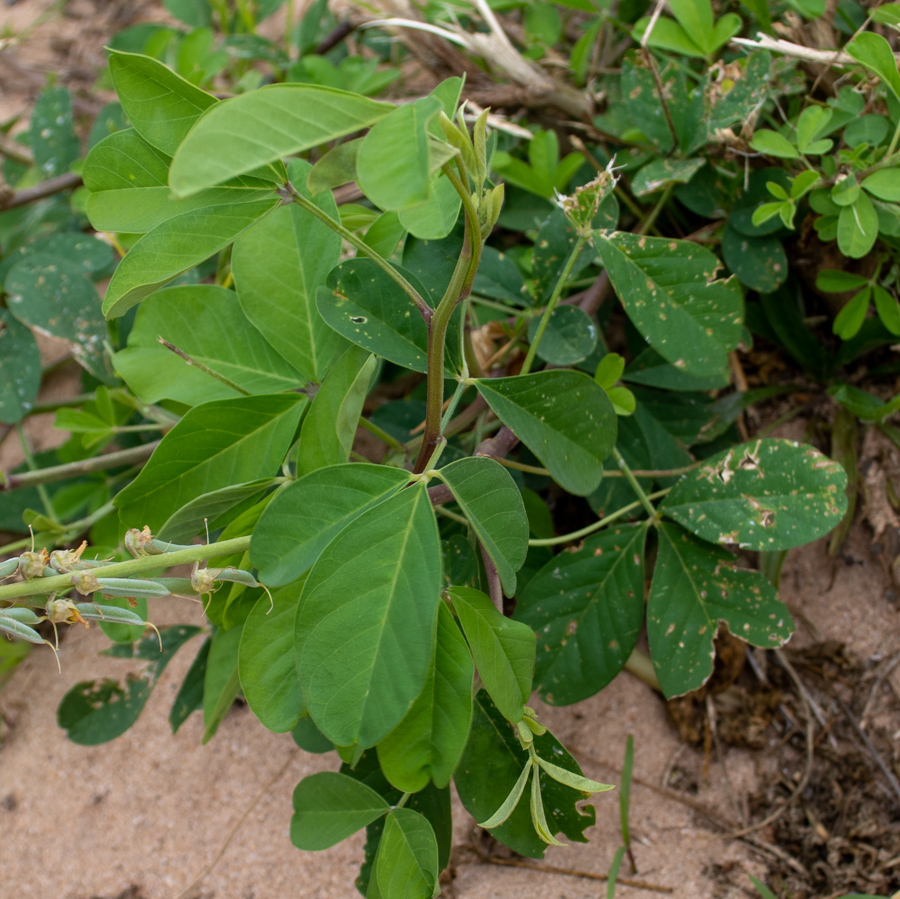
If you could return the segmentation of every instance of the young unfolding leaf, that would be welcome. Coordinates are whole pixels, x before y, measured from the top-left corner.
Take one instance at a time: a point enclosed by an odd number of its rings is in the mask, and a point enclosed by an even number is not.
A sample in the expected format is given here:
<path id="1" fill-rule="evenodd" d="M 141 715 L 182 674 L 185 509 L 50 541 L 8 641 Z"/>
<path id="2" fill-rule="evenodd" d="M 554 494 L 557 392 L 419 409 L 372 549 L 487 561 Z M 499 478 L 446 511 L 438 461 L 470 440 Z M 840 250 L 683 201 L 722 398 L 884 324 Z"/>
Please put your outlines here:
<path id="1" fill-rule="evenodd" d="M 714 640 L 719 621 L 726 622 L 731 633 L 754 645 L 768 648 L 781 646 L 793 632 L 794 625 L 787 607 L 777 599 L 774 587 L 762 573 L 738 568 L 736 558 L 726 551 L 699 540 L 677 525 L 659 523 L 659 553 L 648 599 L 647 626 L 652 660 L 664 694 L 668 698 L 699 688 L 713 672 Z"/>
<path id="2" fill-rule="evenodd" d="M 468 812 L 478 821 L 485 821 L 496 812 L 513 789 L 529 759 L 529 755 L 521 747 L 513 730 L 491 701 L 484 689 L 475 696 L 473 722 L 465 752 L 454 777 L 460 798 Z M 591 806 L 580 807 L 584 794 L 550 778 L 545 772 L 534 772 L 541 779 L 541 790 L 548 831 L 554 836 L 560 832 L 573 841 L 586 842 L 584 831 L 594 823 L 595 813 Z M 548 844 L 536 835 L 527 803 L 520 802 L 508 819 L 491 831 L 493 836 L 518 853 L 533 858 L 542 858 Z M 572 772 L 582 774 L 578 764 L 549 732 L 534 738 L 534 747 L 539 755 Z"/>
<path id="3" fill-rule="evenodd" d="M 508 596 L 515 596 L 516 572 L 524 563 L 528 548 L 528 523 L 521 494 L 510 473 L 492 459 L 472 457 L 453 462 L 439 470 L 438 476 L 447 485 L 478 537 L 481 544 L 497 567 L 504 590 Z"/>
<path id="4" fill-rule="evenodd" d="M 335 362 L 317 393 L 301 428 L 299 449 L 297 457 L 297 474 L 303 475 L 320 468 L 347 462 L 363 406 L 377 362 L 375 357 L 359 347 L 351 346 Z"/>
<path id="5" fill-rule="evenodd" d="M 191 409 L 165 436 L 140 474 L 116 496 L 115 501 L 124 522 L 145 524 L 155 531 L 173 514 L 192 500 L 210 491 L 272 475 L 277 471 L 291 443 L 306 399 L 294 395 L 270 395 L 214 401 Z"/>
<path id="6" fill-rule="evenodd" d="M 529 759 L 512 789 L 495 813 L 485 821 L 479 822 L 479 826 L 488 830 L 497 827 L 506 822 L 516 809 L 528 783 L 533 770 L 533 763 Z"/>
<path id="7" fill-rule="evenodd" d="M 784 439 L 766 439 L 734 447 L 705 460 L 699 468 L 683 476 L 666 498 L 661 507 L 665 514 L 704 539 L 714 543 L 735 544 L 753 550 L 782 550 L 805 544 L 825 534 L 840 521 L 846 508 L 846 474 L 841 467 L 810 446 L 801 446 Z"/>
<path id="8" fill-rule="evenodd" d="M 497 611 L 488 597 L 479 591 L 460 586 L 449 589 L 449 595 L 468 641 L 482 681 L 500 711 L 511 722 L 519 721 L 524 713 L 524 704 L 530 695 L 534 668 L 535 648 L 535 634 L 525 625 L 510 620 Z"/>
<path id="9" fill-rule="evenodd" d="M 360 781 L 337 772 L 321 772 L 304 778 L 294 790 L 293 799 L 294 814 L 291 820 L 290 833 L 292 842 L 297 848 L 314 851 L 330 848 L 388 812 L 391 806 L 374 790 Z"/>
<path id="10" fill-rule="evenodd" d="M 400 724 L 378 744 L 378 759 L 388 779 L 394 786 L 407 792 L 418 792 L 431 780 L 441 789 L 448 784 L 465 745 L 472 713 L 472 691 L 474 668 L 468 647 L 445 602 L 439 606 L 435 656 L 422 691 Z"/>
<path id="11" fill-rule="evenodd" d="M 604 390 L 582 372 L 554 370 L 532 373 L 525 377 L 481 379 L 476 382 L 476 387 L 502 422 L 520 438 L 550 471 L 555 480 L 568 491 L 577 495 L 586 495 L 595 489 L 602 478 L 602 462 L 611 452 L 616 440 L 616 415 Z"/>
<path id="12" fill-rule="evenodd" d="M 574 552 L 563 552 L 551 559 L 530 581 L 519 597 L 515 617 L 533 629 L 537 636 L 535 685 L 544 700 L 555 705 L 565 705 L 588 698 L 606 686 L 621 670 L 636 644 L 643 619 L 643 560 L 647 525 L 639 524 L 608 530 L 591 537 Z"/>
<path id="13" fill-rule="evenodd" d="M 698 376 L 718 374 L 727 363 L 727 353 L 736 347 L 740 339 L 743 320 L 743 302 L 740 290 L 734 280 L 713 281 L 719 262 L 712 252 L 687 241 L 678 241 L 617 232 L 612 234 L 595 233 L 594 242 L 607 270 L 611 281 L 631 320 L 657 352 L 678 368 Z"/>
<path id="14" fill-rule="evenodd" d="M 559 766 L 537 756 L 537 764 L 556 781 L 586 794 L 591 794 L 608 791 L 615 788 L 614 785 L 600 783 L 587 778 L 582 775 Z"/>
<path id="15" fill-rule="evenodd" d="M 304 698 L 317 725 L 337 746 L 374 746 L 399 724 L 424 686 L 429 666 L 441 584 L 441 552 L 435 517 L 423 482 L 392 496 L 352 521 L 325 548 L 308 576 L 296 618 L 295 652 Z"/>
<path id="16" fill-rule="evenodd" d="M 305 708 L 293 658 L 293 621 L 302 585 L 294 583 L 272 592 L 271 599 L 264 594 L 255 604 L 243 626 L 238 657 L 238 667 L 241 687 L 248 704 L 264 726 L 275 733 L 282 733 L 292 730 Z"/>
<path id="17" fill-rule="evenodd" d="M 299 479 L 277 495 L 267 507 L 254 531 L 250 549 L 252 562 L 259 570 L 261 580 L 268 585 L 281 586 L 301 576 L 312 566 L 321 552 L 342 528 L 370 508 L 394 493 L 409 480 L 408 473 L 403 470 L 365 463 L 355 463 L 319 469 Z"/>

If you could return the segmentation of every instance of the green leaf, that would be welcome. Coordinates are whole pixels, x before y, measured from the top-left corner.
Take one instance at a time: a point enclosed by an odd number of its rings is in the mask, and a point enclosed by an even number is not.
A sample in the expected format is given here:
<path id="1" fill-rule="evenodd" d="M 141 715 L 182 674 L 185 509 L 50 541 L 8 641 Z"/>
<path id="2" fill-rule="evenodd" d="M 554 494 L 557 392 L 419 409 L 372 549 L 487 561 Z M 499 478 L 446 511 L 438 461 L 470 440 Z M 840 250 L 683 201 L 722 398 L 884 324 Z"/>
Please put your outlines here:
<path id="1" fill-rule="evenodd" d="M 597 793 L 615 789 L 615 785 L 603 784 L 580 775 L 538 757 L 537 761 L 540 767 L 559 783 L 563 784 L 584 793 Z"/>
<path id="2" fill-rule="evenodd" d="M 122 682 L 111 679 L 81 682 L 74 685 L 63 698 L 57 710 L 57 723 L 74 743 L 87 746 L 99 745 L 120 736 L 135 723 L 159 678 L 170 660 L 184 643 L 199 632 L 200 628 L 181 625 L 160 629 L 163 648 L 160 653 L 155 633 L 134 645 L 116 646 L 106 654 L 129 658 L 147 659 L 149 663 L 143 672 Z"/>
<path id="3" fill-rule="evenodd" d="M 859 275 L 841 270 L 823 269 L 818 274 L 816 280 L 816 289 L 831 293 L 840 293 L 868 285 L 868 280 Z"/>
<path id="4" fill-rule="evenodd" d="M 251 559 L 263 582 L 271 586 L 280 586 L 297 579 L 311 567 L 321 552 L 342 529 L 361 514 L 399 490 L 410 478 L 404 470 L 364 463 L 333 466 L 313 471 L 278 493 L 265 510 L 253 533 L 250 550 Z"/>
<path id="5" fill-rule="evenodd" d="M 335 362 L 318 391 L 301 427 L 299 448 L 297 456 L 297 475 L 303 475 L 320 468 L 347 463 L 363 406 L 378 360 L 362 348 L 351 345 Z"/>
<path id="6" fill-rule="evenodd" d="M 335 750 L 334 744 L 319 731 L 312 719 L 308 717 L 301 718 L 292 731 L 292 737 L 297 745 L 305 751 L 314 754 L 322 754 Z"/>
<path id="7" fill-rule="evenodd" d="M 808 170 L 797 175 L 793 180 L 790 191 L 790 198 L 796 200 L 803 196 L 817 184 L 820 179 L 819 172 Z"/>
<path id="8" fill-rule="evenodd" d="M 855 259 L 862 258 L 868 254 L 877 240 L 879 225 L 877 213 L 867 193 L 861 192 L 853 204 L 842 208 L 839 215 L 837 229 L 837 237 L 838 247 L 843 254 Z"/>
<path id="9" fill-rule="evenodd" d="M 693 57 L 705 58 L 706 54 L 688 34 L 682 26 L 674 21 L 665 17 L 660 17 L 656 22 L 648 42 L 649 46 Z M 647 16 L 636 23 L 634 31 L 634 36 L 636 40 L 642 39 L 651 19 Z"/>
<path id="10" fill-rule="evenodd" d="M 864 32 L 858 36 L 844 48 L 847 53 L 866 68 L 878 75 L 897 100 L 900 100 L 900 74 L 890 44 L 883 36 L 869 32 Z"/>
<path id="11" fill-rule="evenodd" d="M 176 196 L 188 196 L 281 159 L 329 142 L 373 125 L 393 110 L 394 106 L 343 91 L 311 84 L 282 84 L 267 86 L 222 102 L 202 117 L 174 154 L 169 182 Z"/>
<path id="12" fill-rule="evenodd" d="M 374 876 L 380 895 L 385 899 L 430 899 L 435 891 L 439 871 L 437 841 L 431 825 L 424 816 L 408 808 L 392 809 L 388 814 L 375 863 Z"/>
<path id="13" fill-rule="evenodd" d="M 215 285 L 200 284 L 167 288 L 157 292 L 142 303 L 128 337 L 128 347 L 113 356 L 116 370 L 140 399 L 149 404 L 166 398 L 189 405 L 244 395 L 181 357 L 160 343 L 162 337 L 193 359 L 227 379 L 249 394 L 272 393 L 296 389 L 304 384 L 305 378 L 278 354 L 248 321 L 234 292 Z"/>
<path id="14" fill-rule="evenodd" d="M 74 128 L 71 95 L 65 87 L 49 87 L 41 92 L 33 107 L 28 134 L 35 165 L 43 181 L 67 173 L 72 165 L 80 157 L 80 142 Z"/>
<path id="15" fill-rule="evenodd" d="M 440 602 L 438 613 L 437 639 L 434 658 L 422 691 L 400 724 L 378 744 L 378 758 L 385 775 L 394 786 L 407 792 L 419 792 L 431 779 L 439 789 L 447 786 L 465 746 L 472 714 L 472 694 L 474 667 L 469 649 L 447 605 Z"/>
<path id="16" fill-rule="evenodd" d="M 873 288 L 873 294 L 877 312 L 884 326 L 894 335 L 900 335 L 900 306 L 895 296 L 876 284 Z"/>
<path id="17" fill-rule="evenodd" d="M 491 817 L 483 822 L 479 822 L 479 826 L 488 830 L 499 826 L 508 820 L 517 807 L 523 795 L 530 776 L 533 772 L 533 764 L 529 758 L 514 786 L 501 805 Z"/>
<path id="18" fill-rule="evenodd" d="M 830 193 L 830 197 L 833 203 L 840 207 L 846 207 L 851 205 L 858 199 L 860 192 L 860 188 L 855 174 L 851 173 L 849 174 L 840 176 L 832 188 Z"/>
<path id="19" fill-rule="evenodd" d="M 399 285 L 370 259 L 356 258 L 342 263 L 330 272 L 326 286 L 319 289 L 316 300 L 319 313 L 328 325 L 350 341 L 403 367 L 423 372 L 427 371 L 427 325 L 419 312 Z M 398 269 L 421 295 L 427 297 L 427 291 L 412 273 Z"/>
<path id="20" fill-rule="evenodd" d="M 635 196 L 642 197 L 662 190 L 674 184 L 681 184 L 689 182 L 693 177 L 705 164 L 705 159 L 690 159 L 686 160 L 665 158 L 655 160 L 641 168 L 633 178 L 631 184 L 632 191 Z"/>
<path id="21" fill-rule="evenodd" d="M 473 722 L 465 752 L 454 778 L 460 798 L 467 811 L 478 821 L 486 821 L 494 814 L 512 790 L 529 760 L 529 756 L 520 746 L 513 729 L 494 706 L 486 692 L 482 689 L 475 697 Z M 553 834 L 560 833 L 577 842 L 587 842 L 583 832 L 594 823 L 595 813 L 591 806 L 579 807 L 584 797 L 582 793 L 557 782 L 542 771 L 539 776 L 549 831 Z M 527 803 L 520 803 L 507 821 L 491 831 L 493 836 L 518 853 L 533 858 L 542 858 L 548 846 L 535 833 Z M 548 732 L 534 738 L 534 745 L 539 756 L 573 773 L 582 774 L 578 764 L 553 735 Z"/>
<path id="22" fill-rule="evenodd" d="M 838 524 L 846 508 L 846 474 L 840 466 L 812 447 L 781 439 L 764 439 L 734 447 L 706 459 L 700 467 L 682 477 L 665 499 L 661 507 L 665 514 L 711 543 L 736 544 L 751 550 L 783 550 L 812 542 Z"/>
<path id="23" fill-rule="evenodd" d="M 304 778 L 296 787 L 293 794 L 294 813 L 290 825 L 291 842 L 299 849 L 310 851 L 327 849 L 342 841 L 389 811 L 390 806 L 375 790 L 354 778 L 335 772 L 321 772 Z"/>
<path id="24" fill-rule="evenodd" d="M 900 168 L 885 168 L 877 171 L 866 177 L 861 184 L 862 188 L 875 197 L 890 202 L 900 202 Z"/>
<path id="25" fill-rule="evenodd" d="M 125 256 L 112 278 L 103 301 L 103 314 L 108 318 L 119 317 L 132 306 L 191 268 L 218 252 L 260 222 L 278 206 L 280 201 L 274 195 L 269 199 L 223 206 L 206 207 L 170 218 L 143 236 Z"/>
<path id="26" fill-rule="evenodd" d="M 39 391 L 41 382 L 41 363 L 40 354 L 35 338 L 29 329 L 14 318 L 9 310 L 0 309 L 0 423 L 14 424 L 22 419 L 32 408 Z"/>
<path id="27" fill-rule="evenodd" d="M 860 331 L 867 314 L 872 293 L 872 288 L 867 283 L 864 288 L 852 297 L 843 307 L 835 318 L 832 331 L 844 340 L 849 340 Z"/>
<path id="28" fill-rule="evenodd" d="M 779 239 L 771 236 L 754 238 L 745 236 L 727 225 L 722 235 L 722 252 L 724 261 L 741 283 L 753 290 L 766 293 L 774 292 L 787 278 L 788 272 L 787 257 Z"/>
<path id="29" fill-rule="evenodd" d="M 647 530 L 645 523 L 608 530 L 589 538 L 575 552 L 563 552 L 553 558 L 531 579 L 519 598 L 514 617 L 531 628 L 537 636 L 535 686 L 544 700 L 554 705 L 567 705 L 588 698 L 603 689 L 622 669 L 636 644 L 643 620 L 644 546 Z"/>
<path id="30" fill-rule="evenodd" d="M 305 186 L 308 190 L 308 195 L 313 196 L 356 180 L 356 159 L 363 138 L 358 138 L 340 143 L 330 149 L 317 161 L 308 174 Z"/>
<path id="31" fill-rule="evenodd" d="M 497 568 L 506 595 L 514 597 L 516 588 L 516 571 L 523 565 L 528 549 L 528 522 L 520 492 L 509 472 L 494 460 L 482 457 L 469 457 L 450 463 L 439 470 L 438 476 L 450 489 L 461 510 L 469 521 L 481 544 Z"/>
<path id="32" fill-rule="evenodd" d="M 340 260 L 341 238 L 329 227 L 295 204 L 276 210 L 256 227 L 242 235 L 235 242 L 232 254 L 232 270 L 240 302 L 246 316 L 280 354 L 309 380 L 321 381 L 339 349 L 340 342 L 331 328 L 326 325 L 316 307 L 316 290 L 325 283 L 329 272 Z M 296 191 L 334 219 L 338 218 L 337 207 L 330 191 L 313 198 L 304 184 L 311 167 L 303 160 L 293 160 L 288 167 Z"/>
<path id="33" fill-rule="evenodd" d="M 794 145 L 780 133 L 767 129 L 758 129 L 753 135 L 749 145 L 756 151 L 775 158 L 794 159 L 799 158 L 800 154 Z"/>
<path id="34" fill-rule="evenodd" d="M 236 627 L 229 630 L 218 629 L 213 635 L 204 678 L 203 710 L 204 716 L 204 734 L 202 740 L 204 746 L 215 735 L 219 726 L 240 692 L 240 684 L 238 672 L 238 654 L 242 628 Z"/>
<path id="35" fill-rule="evenodd" d="M 293 659 L 293 622 L 302 585 L 294 583 L 272 592 L 271 598 L 264 594 L 255 604 L 243 625 L 238 658 L 238 667 L 241 687 L 248 704 L 265 728 L 276 733 L 284 733 L 294 729 L 304 710 L 303 699 Z"/>
<path id="36" fill-rule="evenodd" d="M 271 476 L 276 472 L 292 442 L 306 399 L 296 395 L 268 395 L 210 402 L 193 408 L 165 436 L 139 475 L 115 497 L 115 502 L 123 522 L 130 526 L 149 525 L 154 532 L 175 512 L 192 500 L 214 490 Z"/>
<path id="37" fill-rule="evenodd" d="M 469 588 L 453 587 L 448 592 L 472 652 L 481 680 L 502 714 L 513 723 L 522 719 L 524 712 L 524 704 L 530 696 L 535 662 L 535 635 L 528 626 L 508 619 L 497 610 L 485 594 Z"/>
<path id="38" fill-rule="evenodd" d="M 797 147 L 801 153 L 816 153 L 812 148 L 821 141 L 816 140 L 826 129 L 834 111 L 829 107 L 808 106 L 801 113 L 796 122 L 796 135 Z M 827 146 L 830 150 L 831 141 Z"/>
<path id="39" fill-rule="evenodd" d="M 458 220 L 462 201 L 451 181 L 445 176 L 440 176 L 430 182 L 430 195 L 423 203 L 400 210 L 399 221 L 403 228 L 417 238 L 429 240 L 439 240 L 450 234 Z"/>
<path id="40" fill-rule="evenodd" d="M 83 367 L 97 378 L 108 383 L 114 381 L 103 343 L 108 340 L 108 329 L 99 312 L 97 291 L 85 274 L 83 266 L 66 259 L 55 258 L 47 253 L 33 253 L 18 261 L 8 273 L 4 284 L 9 310 L 18 320 L 51 336 L 61 338 L 69 342 L 74 356 Z"/>
<path id="41" fill-rule="evenodd" d="M 743 318 L 743 301 L 740 290 L 734 280 L 712 280 L 720 263 L 711 252 L 690 242 L 618 232 L 606 235 L 595 232 L 594 241 L 611 281 L 631 320 L 655 350 L 675 366 L 693 375 L 704 376 L 719 374 L 727 363 L 727 353 L 736 347 L 741 338 Z"/>
<path id="42" fill-rule="evenodd" d="M 777 599 L 775 589 L 762 573 L 737 568 L 737 558 L 726 551 L 697 539 L 677 525 L 661 522 L 658 527 L 659 551 L 648 600 L 647 625 L 652 660 L 664 694 L 668 699 L 701 687 L 713 672 L 714 638 L 719 622 L 724 621 L 732 634 L 756 646 L 771 648 L 783 645 L 794 630 L 793 622 L 786 606 Z"/>
<path id="43" fill-rule="evenodd" d="M 727 369 L 723 368 L 718 374 L 699 378 L 674 367 L 655 351 L 652 347 L 647 347 L 629 365 L 621 377 L 627 382 L 674 391 L 710 390 L 726 386 L 729 382 Z"/>
<path id="44" fill-rule="evenodd" d="M 531 449 L 557 482 L 569 492 L 582 496 L 594 491 L 602 478 L 602 461 L 611 454 L 616 438 L 616 415 L 606 394 L 591 378 L 580 372 L 554 370 L 534 373 L 524 377 L 513 377 L 478 380 L 475 385 L 497 416 Z"/>
<path id="45" fill-rule="evenodd" d="M 426 126 L 442 107 L 440 101 L 433 97 L 426 97 L 416 101 L 399 106 L 375 124 L 363 139 L 356 160 L 357 182 L 361 189 L 375 205 L 386 211 L 398 211 L 424 202 L 430 196 L 430 153 Z"/>
<path id="46" fill-rule="evenodd" d="M 202 709 L 205 675 L 211 643 L 211 638 L 207 638 L 203 643 L 198 653 L 194 659 L 178 691 L 169 714 L 169 720 L 171 728 L 173 734 L 177 733 L 181 726 L 193 712 Z"/>
<path id="47" fill-rule="evenodd" d="M 598 330 L 592 319 L 581 309 L 573 305 L 559 305 L 552 313 L 536 354 L 540 358 L 554 365 L 565 366 L 573 365 L 584 360 L 593 353 L 598 341 Z M 541 321 L 536 317 L 529 322 L 528 337 L 530 342 L 534 341 Z"/>
<path id="48" fill-rule="evenodd" d="M 429 666 L 441 584 L 441 552 L 436 522 L 424 483 L 419 483 L 389 498 L 352 521 L 327 546 L 309 573 L 296 619 L 295 652 L 304 697 L 317 726 L 338 746 L 374 746 L 399 724 L 424 686 Z"/>
<path id="49" fill-rule="evenodd" d="M 729 127 L 739 122 L 744 123 L 761 105 L 767 96 L 771 66 L 771 55 L 767 50 L 751 52 L 747 57 L 744 65 L 737 68 L 734 73 L 721 87 L 727 88 L 708 115 L 708 127 L 710 136 L 714 135 L 716 130 Z M 759 5 L 766 8 L 766 0 L 759 0 Z M 741 60 L 735 60 L 739 65 Z"/>
<path id="50" fill-rule="evenodd" d="M 871 16 L 874 21 L 882 24 L 896 25 L 900 24 L 900 3 L 886 3 L 872 10 L 871 11 Z"/>
<path id="51" fill-rule="evenodd" d="M 200 115 L 218 102 L 216 98 L 188 82 L 157 60 L 147 56 L 111 50 L 109 63 L 110 73 L 121 104 L 129 120 L 139 135 L 150 144 L 168 155 L 172 156 Z"/>

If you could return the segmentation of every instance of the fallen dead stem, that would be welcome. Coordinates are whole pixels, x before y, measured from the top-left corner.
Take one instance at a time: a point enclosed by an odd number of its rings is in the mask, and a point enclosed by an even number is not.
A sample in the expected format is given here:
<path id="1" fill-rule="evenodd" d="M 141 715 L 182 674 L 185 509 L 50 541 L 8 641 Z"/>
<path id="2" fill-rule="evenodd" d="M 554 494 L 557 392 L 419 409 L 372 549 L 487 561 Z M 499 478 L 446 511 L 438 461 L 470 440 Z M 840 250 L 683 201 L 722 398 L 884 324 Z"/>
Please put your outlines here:
<path id="1" fill-rule="evenodd" d="M 527 862 L 514 859 L 506 859 L 494 856 L 482 856 L 481 860 L 486 863 L 504 866 L 521 868 L 540 872 L 600 881 L 608 881 L 608 875 Z M 674 892 L 673 888 L 639 880 L 617 877 L 615 884 L 658 893 L 669 894 Z"/>

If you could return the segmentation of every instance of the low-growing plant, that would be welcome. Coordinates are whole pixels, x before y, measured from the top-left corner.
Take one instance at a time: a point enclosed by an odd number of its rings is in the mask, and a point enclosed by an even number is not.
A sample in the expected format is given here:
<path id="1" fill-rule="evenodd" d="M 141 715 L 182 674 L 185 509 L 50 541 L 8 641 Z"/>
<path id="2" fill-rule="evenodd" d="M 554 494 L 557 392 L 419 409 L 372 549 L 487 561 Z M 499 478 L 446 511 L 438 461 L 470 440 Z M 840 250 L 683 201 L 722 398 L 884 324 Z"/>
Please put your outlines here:
<path id="1" fill-rule="evenodd" d="M 845 380 L 846 365 L 900 333 L 896 295 L 900 86 L 885 38 L 861 32 L 846 47 L 852 80 L 826 102 L 802 95 L 796 62 L 776 59 L 767 45 L 716 61 L 744 21 L 732 11 L 715 20 L 708 0 L 670 3 L 674 19 L 582 5 L 592 42 L 613 26 L 639 40 L 603 84 L 610 103 L 565 155 L 555 130 L 535 128 L 523 152 L 521 129 L 467 108 L 462 77 L 445 79 L 429 94 L 399 105 L 370 98 L 396 76 L 368 63 L 271 55 L 275 83 L 256 88 L 251 66 L 227 72 L 237 95 L 222 100 L 203 89 L 226 68 L 210 29 L 253 36 L 216 4 L 168 4 L 194 31 L 109 52 L 109 77 L 120 99 L 94 131 L 73 202 L 55 195 L 0 215 L 0 265 L 6 301 L 0 335 L 0 419 L 18 427 L 28 464 L 4 478 L 3 527 L 31 526 L 2 568 L 0 631 L 36 645 L 50 641 L 37 625 L 99 621 L 116 656 L 146 661 L 142 677 L 75 684 L 57 712 L 71 740 L 90 746 L 116 737 L 133 725 L 169 659 L 202 627 L 184 624 L 144 637 L 149 597 L 196 596 L 211 626 L 171 708 L 172 731 L 200 708 L 208 741 L 240 693 L 263 725 L 313 752 L 337 751 L 342 768 L 305 778 L 295 789 L 291 839 L 300 849 L 324 849 L 366 827 L 366 853 L 357 886 L 367 897 L 432 896 L 450 856 L 450 779 L 467 810 L 502 843 L 531 858 L 565 838 L 582 842 L 596 812 L 581 801 L 611 787 L 590 780 L 527 704 L 534 690 L 550 705 L 568 705 L 598 693 L 630 662 L 645 626 L 654 680 L 667 698 L 697 689 L 711 676 L 718 627 L 758 647 L 781 647 L 794 625 L 770 580 L 747 565 L 748 552 L 777 554 L 819 538 L 847 519 L 847 473 L 813 446 L 767 437 L 743 438 L 736 422 L 752 404 L 791 391 L 789 384 L 729 390 L 738 350 L 757 337 L 784 348 L 849 414 L 880 425 L 898 407 Z M 57 409 L 57 425 L 73 435 L 53 460 L 32 456 L 19 422 L 34 411 L 42 372 L 32 329 L 66 338 L 85 373 L 85 394 Z M 80 154 L 66 93 L 54 87 L 36 105 L 24 157 L 4 171 L 20 190 L 66 172 Z M 833 239 L 848 271 L 793 271 L 783 246 L 802 221 L 816 246 Z M 532 65 L 567 34 L 555 6 L 528 5 L 524 56 Z M 837 353 L 822 348 L 802 305 L 815 290 L 856 294 L 833 318 Z M 571 46 L 576 88 L 593 77 L 589 43 Z M 334 190 L 354 182 L 362 201 L 338 206 Z M 745 4 L 764 29 L 772 24 L 768 6 Z M 166 578 L 166 568 L 190 563 L 190 578 Z M 101 304 L 93 282 L 112 275 Z M 624 850 L 628 849 L 627 796 L 622 804 Z M 86 219 L 108 242 L 81 233 Z"/>

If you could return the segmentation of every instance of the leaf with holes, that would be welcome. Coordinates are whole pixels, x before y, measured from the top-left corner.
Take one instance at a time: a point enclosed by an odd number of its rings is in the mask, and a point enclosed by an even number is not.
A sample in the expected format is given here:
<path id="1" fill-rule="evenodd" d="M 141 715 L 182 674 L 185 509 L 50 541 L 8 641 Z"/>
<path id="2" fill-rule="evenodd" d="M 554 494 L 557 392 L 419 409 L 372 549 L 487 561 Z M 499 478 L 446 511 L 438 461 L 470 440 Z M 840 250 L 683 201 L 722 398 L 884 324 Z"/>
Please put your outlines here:
<path id="1" fill-rule="evenodd" d="M 719 621 L 724 621 L 732 634 L 756 646 L 771 648 L 782 646 L 794 630 L 794 625 L 787 607 L 778 599 L 774 588 L 762 573 L 738 568 L 738 560 L 728 552 L 698 539 L 677 525 L 662 522 L 658 527 L 659 551 L 647 604 L 647 626 L 652 660 L 664 694 L 668 699 L 701 687 L 713 672 L 714 640 Z"/>
<path id="2" fill-rule="evenodd" d="M 713 543 L 736 544 L 751 550 L 782 550 L 806 544 L 822 536 L 838 524 L 846 510 L 846 474 L 841 466 L 812 447 L 781 439 L 764 439 L 731 448 L 707 459 L 695 470 L 683 476 L 665 499 L 661 507 L 664 513 L 700 537 Z"/>
<path id="3" fill-rule="evenodd" d="M 606 530 L 589 538 L 575 552 L 563 552 L 552 559 L 530 580 L 518 600 L 515 617 L 533 629 L 537 638 L 535 686 L 544 700 L 554 705 L 567 705 L 590 697 L 609 684 L 624 666 L 636 644 L 643 620 L 644 546 L 647 530 L 646 523 Z"/>
<path id="4" fill-rule="evenodd" d="M 643 236 L 622 232 L 604 234 L 595 232 L 594 241 L 614 287 L 633 323 L 657 352 L 678 368 L 697 376 L 718 375 L 727 363 L 727 354 L 736 347 L 741 337 L 743 318 L 743 299 L 735 279 L 713 280 L 720 263 L 711 252 L 691 242 Z"/>

